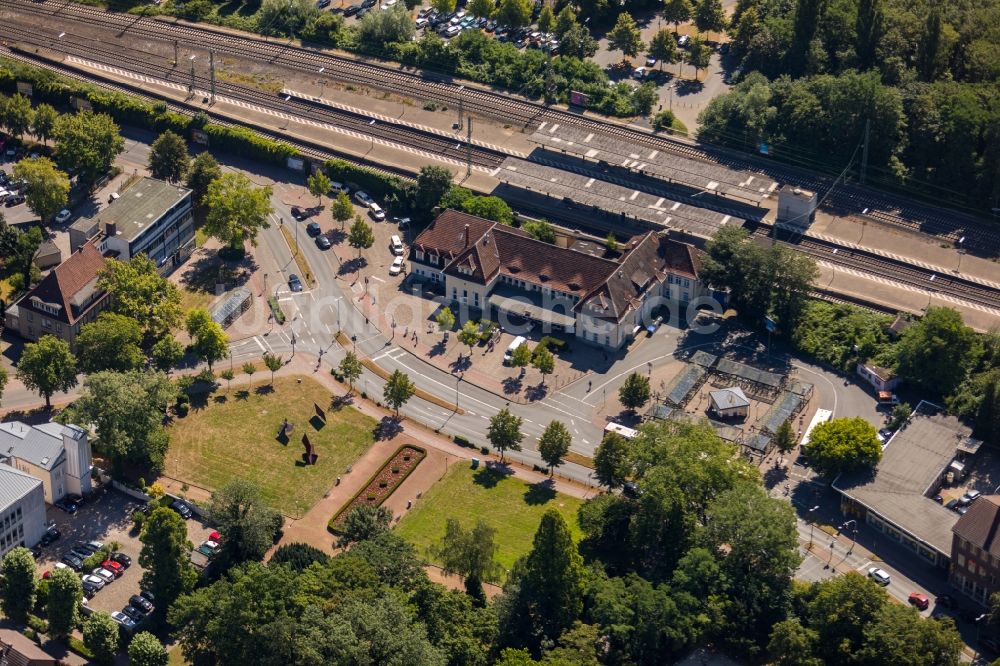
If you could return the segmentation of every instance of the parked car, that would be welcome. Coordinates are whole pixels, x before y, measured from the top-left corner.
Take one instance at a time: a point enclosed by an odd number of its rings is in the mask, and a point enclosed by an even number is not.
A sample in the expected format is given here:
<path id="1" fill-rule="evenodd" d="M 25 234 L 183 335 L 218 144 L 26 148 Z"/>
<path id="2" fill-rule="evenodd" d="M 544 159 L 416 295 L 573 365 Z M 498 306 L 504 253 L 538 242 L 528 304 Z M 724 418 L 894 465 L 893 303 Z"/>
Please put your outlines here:
<path id="1" fill-rule="evenodd" d="M 42 546 L 47 546 L 53 543 L 59 539 L 61 535 L 60 531 L 54 527 L 49 527 L 46 532 L 42 537 L 40 542 Z"/>
<path id="2" fill-rule="evenodd" d="M 92 540 L 83 545 L 84 547 L 89 549 L 93 552 L 96 552 L 104 547 L 103 542 Z"/>
<path id="3" fill-rule="evenodd" d="M 926 610 L 929 606 L 930 602 L 927 596 L 924 594 L 916 592 L 911 592 L 908 597 L 908 603 L 913 605 L 921 611 Z"/>
<path id="4" fill-rule="evenodd" d="M 356 4 L 348 7 L 344 10 L 343 15 L 346 17 L 350 17 L 356 15 L 362 8 L 360 4 Z"/>
<path id="5" fill-rule="evenodd" d="M 173 500 L 170 507 L 185 519 L 189 519 L 192 517 L 193 513 L 189 505 L 182 500 Z M 298 281 L 297 275 L 292 274 L 289 279 L 290 287 L 293 278 Z M 298 290 L 293 288 L 293 291 L 301 291 L 301 282 Z"/>
<path id="6" fill-rule="evenodd" d="M 650 56 L 646 58 L 645 65 L 648 68 L 655 67 L 658 61 L 655 57 Z"/>
<path id="7" fill-rule="evenodd" d="M 81 586 L 86 597 L 93 597 L 101 588 L 94 583 L 90 581 L 86 580 L 81 580 Z"/>
<path id="8" fill-rule="evenodd" d="M 71 548 L 69 554 L 70 554 L 82 560 L 88 558 L 93 553 L 79 545 Z"/>
<path id="9" fill-rule="evenodd" d="M 291 214 L 294 219 L 298 220 L 302 220 L 308 217 L 307 212 L 298 206 L 291 206 Z"/>
<path id="10" fill-rule="evenodd" d="M 317 236 L 321 234 L 322 230 L 320 226 L 317 222 L 310 222 L 306 228 L 307 234 L 310 236 Z"/>
<path id="11" fill-rule="evenodd" d="M 66 512 L 70 514 L 75 514 L 78 510 L 76 505 L 71 503 L 64 499 L 60 499 L 54 503 L 54 507 L 55 506 Z"/>
<path id="12" fill-rule="evenodd" d="M 637 80 L 642 80 L 646 77 L 647 71 L 646 67 L 638 67 L 632 72 L 632 77 Z"/>
<path id="13" fill-rule="evenodd" d="M 316 236 L 315 242 L 318 248 L 322 250 L 328 250 L 331 246 L 331 242 L 327 236 L 323 235 Z"/>
<path id="14" fill-rule="evenodd" d="M 390 239 L 390 247 L 393 255 L 398 256 L 403 256 L 405 251 L 403 245 L 399 236 L 394 234 Z"/>
<path id="15" fill-rule="evenodd" d="M 678 38 L 678 46 L 682 48 L 687 48 L 690 42 L 690 37 L 687 35 L 683 35 Z"/>
<path id="16" fill-rule="evenodd" d="M 196 550 L 200 553 L 210 558 L 215 556 L 217 552 L 218 548 L 218 544 L 212 541 L 206 541 L 200 544 Z"/>
<path id="17" fill-rule="evenodd" d="M 115 562 L 116 562 L 126 569 L 130 567 L 132 563 L 132 559 L 128 556 L 123 553 L 117 552 L 112 555 L 110 559 Z"/>
<path id="18" fill-rule="evenodd" d="M 63 209 L 56 214 L 55 219 L 56 223 L 62 224 L 68 221 L 72 215 L 71 211 L 67 209 Z"/>
<path id="19" fill-rule="evenodd" d="M 331 4 L 331 0 L 318 0 L 316 4 L 317 8 L 319 9 L 323 9 L 330 5 Z"/>
<path id="20" fill-rule="evenodd" d="M 103 588 L 106 584 L 107 581 L 101 577 L 90 574 L 82 576 L 82 582 L 86 582 L 96 586 L 98 590 Z"/>
<path id="21" fill-rule="evenodd" d="M 144 619 L 145 615 L 141 610 L 130 605 L 122 608 L 121 612 L 132 620 L 133 622 L 138 623 Z"/>
<path id="22" fill-rule="evenodd" d="M 384 211 L 376 202 L 372 202 L 369 207 L 369 214 L 374 220 L 379 221 L 384 221 L 386 216 Z"/>
<path id="23" fill-rule="evenodd" d="M 330 185 L 330 192 L 335 194 L 343 192 L 343 193 L 348 194 L 350 193 L 350 189 L 344 184 L 337 181 L 332 181 Z"/>
<path id="24" fill-rule="evenodd" d="M 389 274 L 393 276 L 400 274 L 403 268 L 404 258 L 400 256 L 396 256 L 389 270 Z"/>
<path id="25" fill-rule="evenodd" d="M 969 505 L 974 501 L 980 497 L 982 493 L 980 491 L 972 489 L 973 490 L 968 490 L 963 494 L 959 500 L 959 504 L 963 506 Z"/>
<path id="26" fill-rule="evenodd" d="M 868 577 L 881 586 L 888 586 L 891 581 L 891 576 L 885 571 L 876 567 L 871 567 L 868 571 Z"/>
<path id="27" fill-rule="evenodd" d="M 944 506 L 948 509 L 953 510 L 957 510 L 959 503 L 959 499 L 950 499 Z"/>
<path id="28" fill-rule="evenodd" d="M 83 559 L 71 553 L 65 555 L 61 558 L 61 562 L 65 564 L 69 567 L 78 572 L 82 567 Z"/>
<path id="29" fill-rule="evenodd" d="M 155 605 L 156 601 L 153 593 L 147 590 L 140 591 L 140 596 Z"/>
<path id="30" fill-rule="evenodd" d="M 303 291 L 303 286 L 300 279 L 295 273 L 289 275 L 288 282 L 289 289 L 293 292 L 299 292 Z M 190 514 L 190 510 L 188 507 L 188 511 Z M 191 516 L 183 516 L 187 518 Z M 178 500 L 175 504 L 180 501 Z M 181 513 L 180 511 L 177 512 Z"/>
<path id="31" fill-rule="evenodd" d="M 111 612 L 111 618 L 117 622 L 128 630 L 131 630 L 135 628 L 135 622 L 125 614 L 119 611 Z"/>
<path id="32" fill-rule="evenodd" d="M 393 220 L 397 225 L 397 229 L 404 231 L 409 229 L 411 222 L 411 218 L 407 217 L 402 218 L 393 218 Z"/>
<path id="33" fill-rule="evenodd" d="M 26 197 L 22 194 L 12 194 L 7 197 L 5 201 L 5 207 L 11 207 L 25 203 Z"/>
<path id="34" fill-rule="evenodd" d="M 363 191 L 360 190 L 355 193 L 354 197 L 358 204 L 367 207 L 373 203 L 373 199 L 369 195 Z"/>
<path id="35" fill-rule="evenodd" d="M 99 577 L 105 581 L 105 583 L 112 583 L 115 579 L 115 575 L 110 571 L 102 567 L 99 567 L 94 569 L 91 573 L 95 576 Z"/>
<path id="36" fill-rule="evenodd" d="M 107 570 L 112 572 L 115 576 L 115 578 L 119 578 L 123 575 L 125 571 L 124 567 L 118 563 L 112 560 L 105 560 L 101 563 L 101 567 Z"/>
<path id="37" fill-rule="evenodd" d="M 154 606 L 150 601 L 140 595 L 132 595 L 129 599 L 130 605 L 140 609 L 146 614 L 152 612 Z"/>

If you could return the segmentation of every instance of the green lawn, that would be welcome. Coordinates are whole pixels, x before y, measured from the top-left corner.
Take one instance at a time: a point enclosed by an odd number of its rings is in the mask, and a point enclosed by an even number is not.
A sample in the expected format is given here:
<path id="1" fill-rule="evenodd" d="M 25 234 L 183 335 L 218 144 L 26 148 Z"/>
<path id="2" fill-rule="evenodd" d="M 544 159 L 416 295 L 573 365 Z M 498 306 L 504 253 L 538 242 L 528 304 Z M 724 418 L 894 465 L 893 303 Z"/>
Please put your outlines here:
<path id="1" fill-rule="evenodd" d="M 497 530 L 496 541 L 500 547 L 496 557 L 505 569 L 509 570 L 517 558 L 530 551 L 534 535 L 543 514 L 549 507 L 554 507 L 563 515 L 575 539 L 579 541 L 581 534 L 575 517 L 582 500 L 557 493 L 545 487 L 528 484 L 513 477 L 501 475 L 484 468 L 473 470 L 464 461 L 452 467 L 444 478 L 433 486 L 397 526 L 396 531 L 416 546 L 419 553 L 433 562 L 434 558 L 427 553 L 428 546 L 440 540 L 444 533 L 448 518 L 457 518 L 466 529 L 481 518 Z"/>
<path id="2" fill-rule="evenodd" d="M 286 515 L 300 517 L 334 485 L 336 479 L 373 444 L 374 420 L 349 407 L 329 411 L 331 394 L 317 382 L 305 376 L 298 385 L 295 377 L 276 378 L 273 392 L 269 392 L 269 372 L 258 372 L 253 377 L 253 389 L 248 393 L 246 384 L 234 385 L 227 398 L 225 381 L 220 379 L 221 389 L 199 404 L 198 396 L 192 397 L 192 409 L 187 417 L 176 419 L 169 429 L 171 443 L 166 464 L 166 473 L 195 485 L 215 490 L 234 478 L 251 479 L 259 484 L 267 500 Z M 307 434 L 319 456 L 317 466 L 304 466 L 301 461 L 303 433 Z M 286 445 L 278 441 L 277 434 L 286 417 L 295 427 Z M 327 421 L 325 425 L 314 415 L 314 402 L 327 410 Z M 237 380 L 245 380 L 245 375 L 237 374 Z"/>

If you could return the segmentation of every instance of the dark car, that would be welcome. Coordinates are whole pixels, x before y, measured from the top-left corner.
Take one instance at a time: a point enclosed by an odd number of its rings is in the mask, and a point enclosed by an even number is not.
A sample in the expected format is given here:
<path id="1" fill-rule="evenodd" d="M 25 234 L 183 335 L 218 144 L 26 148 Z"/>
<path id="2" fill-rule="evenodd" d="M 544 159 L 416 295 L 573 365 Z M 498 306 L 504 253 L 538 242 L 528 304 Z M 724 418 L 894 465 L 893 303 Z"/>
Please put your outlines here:
<path id="1" fill-rule="evenodd" d="M 101 588 L 95 584 L 89 581 L 82 581 L 81 586 L 85 595 L 89 598 L 94 596 Z"/>
<path id="2" fill-rule="evenodd" d="M 171 503 L 170 508 L 177 512 L 182 518 L 189 519 L 192 517 L 193 513 L 189 505 L 185 502 L 181 500 L 176 500 Z"/>
<path id="3" fill-rule="evenodd" d="M 78 545 L 70 549 L 69 553 L 74 556 L 82 560 L 83 560 L 90 556 L 92 552 Z"/>
<path id="4" fill-rule="evenodd" d="M 145 590 L 140 591 L 140 596 L 148 601 L 153 604 L 155 604 L 155 597 L 152 592 Z"/>
<path id="5" fill-rule="evenodd" d="M 937 597 L 935 602 L 936 606 L 938 606 L 949 609 L 954 610 L 958 609 L 958 604 L 956 600 L 950 595 L 944 594 Z"/>
<path id="6" fill-rule="evenodd" d="M 291 214 L 295 220 L 302 220 L 308 217 L 306 211 L 296 205 L 291 208 Z"/>
<path id="7" fill-rule="evenodd" d="M 116 562 L 126 569 L 130 567 L 132 563 L 132 559 L 128 556 L 122 553 L 118 552 L 112 555 L 110 559 L 115 562 Z"/>
<path id="8" fill-rule="evenodd" d="M 330 5 L 331 1 L 332 0 L 319 0 L 316 4 L 317 8 L 321 9 L 325 8 Z"/>
<path id="9" fill-rule="evenodd" d="M 76 505 L 68 501 L 64 498 L 57 501 L 54 505 L 64 511 L 70 514 L 75 514 L 78 510 Z"/>
<path id="10" fill-rule="evenodd" d="M 295 292 L 299 292 L 303 291 L 303 287 L 300 278 L 295 274 L 290 274 L 288 278 L 288 285 L 291 291 Z"/>
<path id="11" fill-rule="evenodd" d="M 122 608 L 121 612 L 137 623 L 144 619 L 145 615 L 141 610 L 133 606 L 129 605 Z"/>
<path id="12" fill-rule="evenodd" d="M 42 537 L 40 542 L 43 547 L 51 544 L 58 540 L 61 536 L 59 530 L 51 526 Z"/>
<path id="13" fill-rule="evenodd" d="M 320 226 L 317 222 L 310 222 L 306 228 L 308 235 L 313 236 L 317 236 L 321 234 L 322 230 Z"/>
<path id="14" fill-rule="evenodd" d="M 361 10 L 361 6 L 356 4 L 357 5 L 352 5 L 344 9 L 343 15 L 347 18 L 356 14 Z"/>
<path id="15" fill-rule="evenodd" d="M 321 236 L 317 236 L 315 242 L 318 248 L 322 250 L 326 250 L 330 249 L 331 245 L 329 238 L 323 235 L 319 235 Z"/>
<path id="16" fill-rule="evenodd" d="M 147 614 L 153 611 L 153 605 L 149 600 L 142 596 L 138 595 L 132 595 L 129 599 L 129 604 L 141 610 Z"/>
<path id="17" fill-rule="evenodd" d="M 35 559 L 41 558 L 42 552 L 42 545 L 36 545 L 30 549 L 30 551 Z"/>
<path id="18" fill-rule="evenodd" d="M 75 494 L 68 494 L 64 496 L 66 500 L 79 508 L 84 502 L 84 498 L 82 496 Z"/>
<path id="19" fill-rule="evenodd" d="M 26 201 L 26 197 L 22 194 L 15 194 L 8 197 L 5 202 L 5 207 L 11 207 L 22 204 Z"/>
<path id="20" fill-rule="evenodd" d="M 61 558 L 61 561 L 74 570 L 79 571 L 82 567 L 82 559 L 72 554 L 67 554 Z"/>

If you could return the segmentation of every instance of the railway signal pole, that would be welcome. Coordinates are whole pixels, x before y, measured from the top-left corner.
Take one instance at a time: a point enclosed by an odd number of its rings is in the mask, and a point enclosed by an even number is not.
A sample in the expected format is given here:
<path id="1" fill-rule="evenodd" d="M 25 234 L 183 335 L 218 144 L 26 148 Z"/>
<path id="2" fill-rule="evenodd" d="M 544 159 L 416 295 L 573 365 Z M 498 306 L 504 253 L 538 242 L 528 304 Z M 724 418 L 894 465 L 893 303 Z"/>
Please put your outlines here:
<path id="1" fill-rule="evenodd" d="M 177 65 L 179 61 L 179 40 L 174 40 L 174 52 L 173 67 Z"/>
<path id="2" fill-rule="evenodd" d="M 458 118 L 457 129 L 460 130 L 463 128 L 463 110 L 464 112 L 463 99 L 464 85 L 459 87 L 458 92 Z"/>
<path id="3" fill-rule="evenodd" d="M 467 166 L 466 177 L 470 177 L 471 173 L 472 145 L 472 139 L 473 121 L 471 117 L 468 119 L 467 136 Z"/>
<path id="4" fill-rule="evenodd" d="M 210 106 L 214 105 L 216 98 L 216 80 L 214 60 L 214 50 L 209 52 L 210 60 Z"/>

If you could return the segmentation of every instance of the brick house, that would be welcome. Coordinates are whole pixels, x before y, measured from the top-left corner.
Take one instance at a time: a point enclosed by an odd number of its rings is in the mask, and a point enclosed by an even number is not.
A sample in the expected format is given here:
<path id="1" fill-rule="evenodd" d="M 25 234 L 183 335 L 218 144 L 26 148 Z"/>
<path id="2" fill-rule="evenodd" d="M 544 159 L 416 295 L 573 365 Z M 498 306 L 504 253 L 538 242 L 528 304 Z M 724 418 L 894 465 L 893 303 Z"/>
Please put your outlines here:
<path id="1" fill-rule="evenodd" d="M 1000 590 L 1000 495 L 984 495 L 973 502 L 952 528 L 953 537 L 949 581 L 954 588 L 981 604 L 987 605 L 990 595 Z"/>

